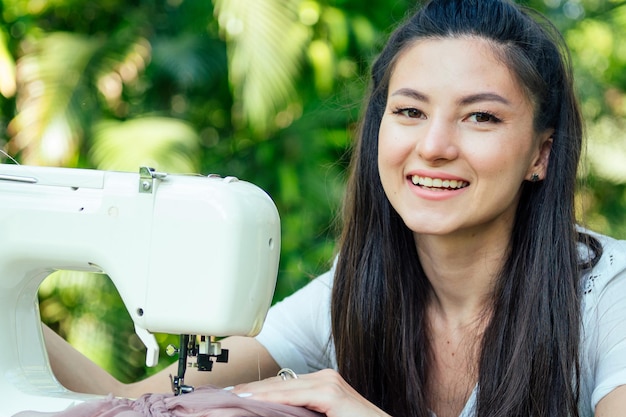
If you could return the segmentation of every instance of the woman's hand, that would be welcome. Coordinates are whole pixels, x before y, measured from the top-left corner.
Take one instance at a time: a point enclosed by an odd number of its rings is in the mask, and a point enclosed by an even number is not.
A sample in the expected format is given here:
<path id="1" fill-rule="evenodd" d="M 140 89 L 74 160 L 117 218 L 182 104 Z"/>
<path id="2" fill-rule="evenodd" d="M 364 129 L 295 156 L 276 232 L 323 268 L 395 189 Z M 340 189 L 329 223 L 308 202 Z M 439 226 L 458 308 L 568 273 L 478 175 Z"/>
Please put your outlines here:
<path id="1" fill-rule="evenodd" d="M 324 414 L 328 417 L 363 417 L 374 416 L 378 417 L 389 416 L 364 398 L 349 385 L 344 380 L 336 371 L 328 369 L 305 375 L 298 375 L 297 379 L 289 378 L 274 377 L 261 381 L 238 385 L 233 388 L 233 392 L 241 397 L 249 397 L 256 400 L 272 402 L 295 406 L 302 406 L 314 411 Z"/>

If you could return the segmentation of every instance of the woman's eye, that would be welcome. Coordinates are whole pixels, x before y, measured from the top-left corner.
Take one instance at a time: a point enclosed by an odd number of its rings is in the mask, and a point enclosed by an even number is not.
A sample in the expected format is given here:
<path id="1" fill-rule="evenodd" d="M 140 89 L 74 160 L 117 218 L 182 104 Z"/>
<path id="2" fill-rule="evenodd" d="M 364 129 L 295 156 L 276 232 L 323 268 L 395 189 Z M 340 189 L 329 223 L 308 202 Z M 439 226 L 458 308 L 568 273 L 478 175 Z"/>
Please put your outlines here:
<path id="1" fill-rule="evenodd" d="M 492 114 L 491 114 L 487 112 L 477 112 L 470 115 L 469 120 L 476 123 L 482 123 L 491 122 L 496 123 L 500 122 L 500 119 L 499 119 Z"/>
<path id="2" fill-rule="evenodd" d="M 424 115 L 423 114 L 420 110 L 413 108 L 400 108 L 402 109 L 398 109 L 393 112 L 394 114 L 398 114 L 409 118 L 420 118 Z"/>

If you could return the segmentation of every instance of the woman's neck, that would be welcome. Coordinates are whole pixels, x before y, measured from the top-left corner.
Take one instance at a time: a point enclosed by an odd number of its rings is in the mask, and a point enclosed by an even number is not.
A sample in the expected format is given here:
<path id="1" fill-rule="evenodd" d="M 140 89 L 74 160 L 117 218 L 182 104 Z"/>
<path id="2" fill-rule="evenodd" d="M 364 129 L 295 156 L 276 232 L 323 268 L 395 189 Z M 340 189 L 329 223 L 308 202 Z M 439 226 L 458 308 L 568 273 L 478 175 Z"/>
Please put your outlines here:
<path id="1" fill-rule="evenodd" d="M 473 234 L 468 233 L 464 235 L 448 236 L 416 235 L 415 239 L 420 261 L 433 289 L 433 295 L 430 310 L 453 327 L 462 327 L 476 322 L 477 319 L 484 318 L 486 312 L 490 311 L 489 305 L 496 281 L 508 253 L 510 233 Z"/>

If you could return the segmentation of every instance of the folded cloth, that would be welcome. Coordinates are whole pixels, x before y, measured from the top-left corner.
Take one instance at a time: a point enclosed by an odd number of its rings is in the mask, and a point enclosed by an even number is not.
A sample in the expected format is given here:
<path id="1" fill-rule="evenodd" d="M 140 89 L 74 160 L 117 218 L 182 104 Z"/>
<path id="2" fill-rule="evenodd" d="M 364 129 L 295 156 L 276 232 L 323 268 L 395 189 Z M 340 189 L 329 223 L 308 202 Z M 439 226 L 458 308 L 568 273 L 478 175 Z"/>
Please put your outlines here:
<path id="1" fill-rule="evenodd" d="M 241 398 L 231 392 L 214 387 L 206 386 L 197 388 L 191 393 L 175 396 L 171 394 L 145 394 L 134 400 L 109 396 L 100 400 L 87 401 L 59 412 L 48 412 L 24 411 L 17 413 L 12 417 L 323 417 L 319 413 L 300 407 L 258 401 L 248 398 Z"/>

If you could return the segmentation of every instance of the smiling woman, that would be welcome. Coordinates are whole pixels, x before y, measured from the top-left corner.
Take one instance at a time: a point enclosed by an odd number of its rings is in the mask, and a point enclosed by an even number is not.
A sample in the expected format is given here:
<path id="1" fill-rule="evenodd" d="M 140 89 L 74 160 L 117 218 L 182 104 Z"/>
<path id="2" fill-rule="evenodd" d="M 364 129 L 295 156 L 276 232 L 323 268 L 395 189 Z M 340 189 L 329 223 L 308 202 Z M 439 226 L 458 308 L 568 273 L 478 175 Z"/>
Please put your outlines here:
<path id="1" fill-rule="evenodd" d="M 231 363 L 206 376 L 189 375 L 190 382 L 219 384 L 266 379 L 238 385 L 227 390 L 244 398 L 305 407 L 329 416 L 494 417 L 533 416 L 618 417 L 626 406 L 626 243 L 588 231 L 574 221 L 574 194 L 582 140 L 582 123 L 561 38 L 545 19 L 507 0 L 431 0 L 392 34 L 372 68 L 372 84 L 351 165 L 339 251 L 332 269 L 271 309 L 261 334 L 254 339 L 228 338 L 222 342 L 234 356 Z M 123 395 L 164 387 L 162 375 L 128 387 L 92 372 L 88 384 Z M 74 386 L 81 376 L 66 370 L 77 362 L 56 344 L 51 348 L 61 380 Z M 291 368 L 295 379 L 275 376 L 280 368 Z"/>

